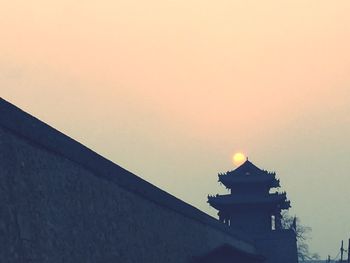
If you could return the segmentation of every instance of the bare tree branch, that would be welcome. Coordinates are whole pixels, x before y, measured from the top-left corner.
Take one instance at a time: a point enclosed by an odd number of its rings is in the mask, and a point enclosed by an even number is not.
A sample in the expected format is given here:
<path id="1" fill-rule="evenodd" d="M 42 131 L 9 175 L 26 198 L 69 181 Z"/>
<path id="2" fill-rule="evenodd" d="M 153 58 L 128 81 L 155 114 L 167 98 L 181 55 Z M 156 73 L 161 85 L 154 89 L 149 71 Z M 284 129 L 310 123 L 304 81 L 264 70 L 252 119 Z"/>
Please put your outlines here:
<path id="1" fill-rule="evenodd" d="M 320 258 L 318 254 L 316 253 L 311 253 L 309 249 L 309 247 L 306 241 L 310 239 L 311 239 L 311 233 L 312 229 L 311 227 L 302 225 L 299 218 L 290 216 L 286 211 L 282 211 L 282 227 L 286 229 L 290 229 L 295 227 L 296 238 L 297 238 L 298 257 L 300 261 L 311 260 L 316 260 Z"/>

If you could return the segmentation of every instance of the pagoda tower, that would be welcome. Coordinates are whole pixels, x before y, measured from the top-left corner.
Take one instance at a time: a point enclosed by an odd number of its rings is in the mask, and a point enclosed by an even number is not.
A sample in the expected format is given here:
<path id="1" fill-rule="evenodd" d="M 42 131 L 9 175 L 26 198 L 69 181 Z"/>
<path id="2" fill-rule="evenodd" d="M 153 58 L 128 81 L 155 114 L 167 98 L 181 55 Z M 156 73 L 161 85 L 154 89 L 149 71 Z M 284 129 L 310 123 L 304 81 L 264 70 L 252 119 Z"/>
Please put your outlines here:
<path id="1" fill-rule="evenodd" d="M 254 236 L 260 235 L 268 232 L 282 230 L 281 215 L 281 210 L 288 210 L 290 207 L 290 201 L 288 201 L 285 192 L 281 193 L 274 189 L 280 187 L 280 183 L 274 172 L 270 172 L 260 169 L 247 159 L 244 163 L 233 171 L 229 171 L 223 174 L 218 174 L 219 182 L 226 186 L 226 188 L 230 189 L 230 193 L 226 195 L 222 195 L 208 196 L 208 203 L 218 211 L 219 220 L 231 227 L 237 230 L 246 232 Z"/>

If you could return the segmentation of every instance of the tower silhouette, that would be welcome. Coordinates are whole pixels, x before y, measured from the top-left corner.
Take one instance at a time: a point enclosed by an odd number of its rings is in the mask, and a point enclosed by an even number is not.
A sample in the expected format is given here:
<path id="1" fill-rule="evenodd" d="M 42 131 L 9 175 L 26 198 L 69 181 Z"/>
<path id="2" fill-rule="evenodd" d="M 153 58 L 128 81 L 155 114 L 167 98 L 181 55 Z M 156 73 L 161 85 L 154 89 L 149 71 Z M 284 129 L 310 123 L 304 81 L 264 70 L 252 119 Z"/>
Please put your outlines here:
<path id="1" fill-rule="evenodd" d="M 262 234 L 271 231 L 275 231 L 282 230 L 282 221 L 281 211 L 290 209 L 290 201 L 288 201 L 285 192 L 281 193 L 272 189 L 280 187 L 280 183 L 274 172 L 270 172 L 260 169 L 247 159 L 244 163 L 233 171 L 229 171 L 223 174 L 219 174 L 219 181 L 230 190 L 230 194 L 224 195 L 208 196 L 208 203 L 218 211 L 219 220 L 235 229 L 246 232 L 253 236 L 256 234 Z"/>

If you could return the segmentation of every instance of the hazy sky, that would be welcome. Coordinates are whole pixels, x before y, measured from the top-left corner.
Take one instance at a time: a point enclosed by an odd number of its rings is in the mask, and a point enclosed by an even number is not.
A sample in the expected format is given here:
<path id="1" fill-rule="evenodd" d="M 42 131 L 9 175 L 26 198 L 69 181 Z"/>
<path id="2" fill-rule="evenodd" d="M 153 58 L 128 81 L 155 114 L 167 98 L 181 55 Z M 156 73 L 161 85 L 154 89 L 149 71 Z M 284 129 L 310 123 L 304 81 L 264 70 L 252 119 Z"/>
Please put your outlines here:
<path id="1" fill-rule="evenodd" d="M 350 0 L 300 0 L 280 1 L 224 0 L 220 1 L 198 0 L 102 0 L 96 1 L 48 0 L 0 0 L 0 95 L 6 99 L 76 139 L 101 154 L 172 194 L 214 216 L 217 212 L 206 204 L 207 194 L 226 193 L 225 189 L 217 184 L 217 173 L 233 169 L 231 157 L 234 152 L 243 151 L 261 168 L 276 171 L 292 203 L 291 215 L 297 214 L 303 223 L 312 227 L 311 250 L 324 256 L 337 254 L 341 239 L 350 238 L 350 48 Z"/>

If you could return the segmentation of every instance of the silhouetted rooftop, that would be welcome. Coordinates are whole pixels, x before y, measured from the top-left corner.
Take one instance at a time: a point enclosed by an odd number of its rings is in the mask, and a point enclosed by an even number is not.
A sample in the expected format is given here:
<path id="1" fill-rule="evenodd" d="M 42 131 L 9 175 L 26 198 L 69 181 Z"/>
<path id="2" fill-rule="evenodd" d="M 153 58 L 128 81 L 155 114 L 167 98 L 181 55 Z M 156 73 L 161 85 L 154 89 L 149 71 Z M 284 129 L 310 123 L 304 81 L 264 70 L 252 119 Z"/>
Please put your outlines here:
<path id="1" fill-rule="evenodd" d="M 262 205 L 271 206 L 277 206 L 282 209 L 287 209 L 290 207 L 290 203 L 286 197 L 286 193 L 275 193 L 264 196 L 256 195 L 224 195 L 208 196 L 208 202 L 212 206 L 217 209 L 228 207 L 245 206 L 245 207 L 258 205 L 260 208 Z"/>
<path id="2" fill-rule="evenodd" d="M 231 188 L 235 185 L 242 184 L 265 184 L 271 187 L 280 187 L 279 180 L 275 178 L 276 174 L 260 169 L 247 159 L 243 164 L 234 170 L 233 171 L 229 171 L 223 174 L 219 174 L 219 181 L 225 185 L 226 187 Z"/>
<path id="3" fill-rule="evenodd" d="M 246 176 L 250 175 L 251 176 L 270 175 L 275 175 L 275 173 L 271 173 L 267 171 L 261 169 L 256 166 L 251 162 L 247 159 L 244 163 L 234 170 L 233 171 L 229 171 L 225 174 L 231 176 Z"/>

